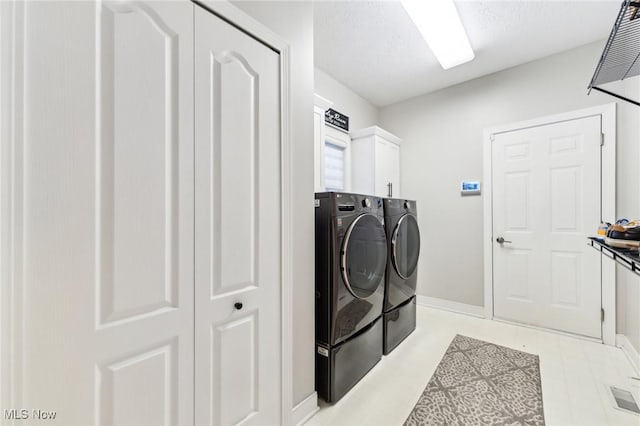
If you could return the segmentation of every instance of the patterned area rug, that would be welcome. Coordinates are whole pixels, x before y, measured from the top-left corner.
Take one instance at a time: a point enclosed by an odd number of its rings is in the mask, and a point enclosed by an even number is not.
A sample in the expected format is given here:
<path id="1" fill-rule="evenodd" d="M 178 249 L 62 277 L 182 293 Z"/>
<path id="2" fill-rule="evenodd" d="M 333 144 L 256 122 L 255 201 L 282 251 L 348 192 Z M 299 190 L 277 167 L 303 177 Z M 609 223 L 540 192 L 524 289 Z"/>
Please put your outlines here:
<path id="1" fill-rule="evenodd" d="M 405 422 L 406 425 L 545 425 L 544 418 L 538 356 L 463 336 L 457 335 L 453 340 L 411 413 Z"/>

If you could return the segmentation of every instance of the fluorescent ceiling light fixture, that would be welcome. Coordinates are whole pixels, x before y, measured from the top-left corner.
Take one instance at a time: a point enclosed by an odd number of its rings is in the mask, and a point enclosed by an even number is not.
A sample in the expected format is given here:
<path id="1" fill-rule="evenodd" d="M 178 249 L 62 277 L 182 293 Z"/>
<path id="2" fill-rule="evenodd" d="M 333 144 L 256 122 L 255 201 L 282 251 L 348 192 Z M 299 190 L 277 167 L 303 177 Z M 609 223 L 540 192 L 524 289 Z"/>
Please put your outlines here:
<path id="1" fill-rule="evenodd" d="M 448 69 L 474 59 L 474 53 L 470 45 L 469 41 L 454 4 L 453 0 L 400 0 L 403 6 L 411 18 L 443 68 Z"/>

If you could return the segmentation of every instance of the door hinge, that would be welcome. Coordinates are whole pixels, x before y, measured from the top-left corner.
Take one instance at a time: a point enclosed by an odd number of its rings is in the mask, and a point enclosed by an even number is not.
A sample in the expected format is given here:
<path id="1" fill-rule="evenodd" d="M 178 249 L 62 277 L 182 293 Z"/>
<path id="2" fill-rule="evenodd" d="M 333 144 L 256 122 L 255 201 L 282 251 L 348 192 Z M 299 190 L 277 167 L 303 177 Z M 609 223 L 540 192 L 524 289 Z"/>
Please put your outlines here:
<path id="1" fill-rule="evenodd" d="M 600 146 L 603 146 L 604 145 L 604 141 L 605 137 L 604 133 L 601 133 L 600 144 Z"/>
<path id="2" fill-rule="evenodd" d="M 605 318 L 605 312 L 603 308 L 601 308 L 601 322 L 604 322 Z"/>

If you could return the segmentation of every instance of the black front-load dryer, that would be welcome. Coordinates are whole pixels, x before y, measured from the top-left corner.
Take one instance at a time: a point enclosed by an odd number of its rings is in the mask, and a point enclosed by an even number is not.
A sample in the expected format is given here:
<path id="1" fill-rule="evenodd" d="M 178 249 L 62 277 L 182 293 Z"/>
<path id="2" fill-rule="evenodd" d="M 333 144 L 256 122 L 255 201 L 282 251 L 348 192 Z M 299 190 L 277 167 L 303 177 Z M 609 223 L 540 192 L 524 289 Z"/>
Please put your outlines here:
<path id="1" fill-rule="evenodd" d="M 382 355 L 382 322 L 381 317 L 383 309 L 385 273 L 387 262 L 387 249 L 382 198 L 353 194 L 328 192 L 316 194 L 315 204 L 316 278 L 316 388 L 320 397 L 329 402 L 337 401 L 379 361 Z"/>
<path id="2" fill-rule="evenodd" d="M 412 200 L 396 199 L 385 199 L 383 203 L 389 256 L 387 261 L 383 319 L 384 341 L 383 351 L 385 355 L 389 353 L 403 340 L 416 329 L 416 302 L 415 295 L 417 279 L 417 268 L 420 249 L 420 236 L 417 219 L 417 209 L 416 202 Z"/>

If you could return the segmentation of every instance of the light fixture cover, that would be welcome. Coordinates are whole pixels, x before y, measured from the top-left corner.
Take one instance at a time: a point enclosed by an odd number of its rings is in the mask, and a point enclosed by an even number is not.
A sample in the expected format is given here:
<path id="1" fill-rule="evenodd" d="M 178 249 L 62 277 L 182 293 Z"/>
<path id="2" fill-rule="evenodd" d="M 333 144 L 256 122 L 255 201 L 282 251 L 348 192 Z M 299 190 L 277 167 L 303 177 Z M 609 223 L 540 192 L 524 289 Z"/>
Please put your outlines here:
<path id="1" fill-rule="evenodd" d="M 475 56 L 454 4 L 453 0 L 401 0 L 401 3 L 419 30 L 443 68 L 448 69 L 472 60 Z"/>

